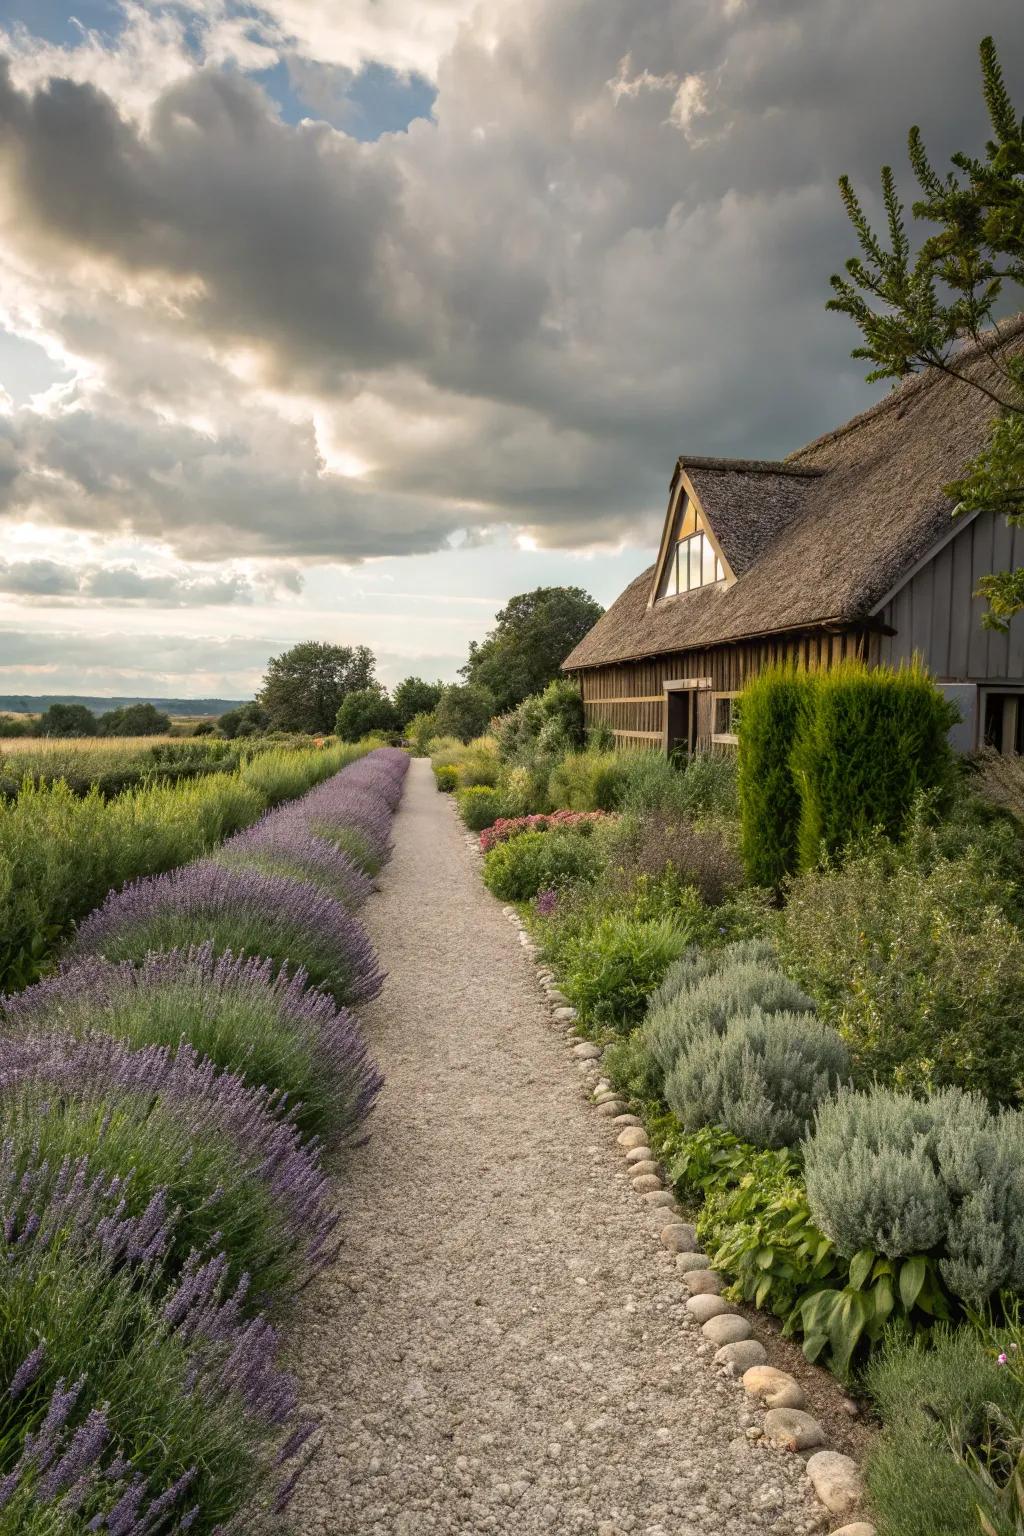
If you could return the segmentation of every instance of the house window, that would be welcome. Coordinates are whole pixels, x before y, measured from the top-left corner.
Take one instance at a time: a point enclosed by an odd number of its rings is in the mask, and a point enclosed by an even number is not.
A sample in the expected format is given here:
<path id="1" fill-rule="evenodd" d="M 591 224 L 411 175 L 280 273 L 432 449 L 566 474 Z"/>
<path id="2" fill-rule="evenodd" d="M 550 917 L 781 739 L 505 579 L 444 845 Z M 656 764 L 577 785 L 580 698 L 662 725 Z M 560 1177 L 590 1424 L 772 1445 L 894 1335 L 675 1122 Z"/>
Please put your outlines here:
<path id="1" fill-rule="evenodd" d="M 669 561 L 664 589 L 661 595 L 677 595 L 704 586 L 724 581 L 725 575 L 723 564 L 700 522 L 692 503 L 687 501 L 680 516 L 677 539 L 673 555 Z"/>
<path id="2" fill-rule="evenodd" d="M 739 703 L 739 694 L 736 692 L 714 693 L 712 703 L 713 711 L 712 740 L 715 744 L 738 745 Z"/>
<path id="3" fill-rule="evenodd" d="M 984 744 L 1003 755 L 1024 754 L 1024 694 L 1017 692 L 993 692 L 985 693 L 984 712 Z"/>

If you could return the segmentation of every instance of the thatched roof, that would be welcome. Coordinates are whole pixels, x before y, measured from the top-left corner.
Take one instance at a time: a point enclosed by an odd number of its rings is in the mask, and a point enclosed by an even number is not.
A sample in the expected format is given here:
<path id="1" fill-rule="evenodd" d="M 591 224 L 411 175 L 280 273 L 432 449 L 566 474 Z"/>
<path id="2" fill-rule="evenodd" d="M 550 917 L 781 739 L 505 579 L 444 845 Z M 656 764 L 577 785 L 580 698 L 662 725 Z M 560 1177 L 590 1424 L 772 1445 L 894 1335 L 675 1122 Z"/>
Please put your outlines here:
<path id="1" fill-rule="evenodd" d="M 572 670 L 714 645 L 765 634 L 855 622 L 867 618 L 880 600 L 950 531 L 952 504 L 943 489 L 983 444 L 996 408 L 978 389 L 934 369 L 905 381 L 878 404 L 780 462 L 679 457 L 672 484 L 685 472 L 737 579 L 649 605 L 655 567 L 649 568 L 628 587 L 562 664 Z M 994 376 L 994 366 L 983 347 L 973 346 L 957 356 L 957 367 L 981 379 Z M 1024 351 L 1024 314 L 1000 328 L 1003 348 Z"/>

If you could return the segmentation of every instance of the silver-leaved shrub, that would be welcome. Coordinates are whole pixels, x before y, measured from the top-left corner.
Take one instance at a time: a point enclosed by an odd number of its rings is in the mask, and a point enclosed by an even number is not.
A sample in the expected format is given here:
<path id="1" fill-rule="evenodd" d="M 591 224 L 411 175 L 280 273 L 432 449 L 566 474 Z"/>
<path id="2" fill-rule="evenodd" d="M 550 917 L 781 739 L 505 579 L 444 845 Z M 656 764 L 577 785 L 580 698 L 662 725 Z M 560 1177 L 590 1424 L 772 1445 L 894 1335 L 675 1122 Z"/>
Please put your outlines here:
<path id="1" fill-rule="evenodd" d="M 777 1148 L 795 1145 L 805 1133 L 817 1106 L 849 1078 L 849 1056 L 837 1033 L 807 1014 L 790 1011 L 765 1012 L 756 1007 L 733 1017 L 721 1033 L 710 1030 L 694 1038 L 677 1059 L 666 1081 L 666 1098 L 674 1113 L 689 1131 L 716 1124 L 758 1147 Z"/>
<path id="2" fill-rule="evenodd" d="M 713 970 L 695 961 L 688 962 L 692 981 L 680 978 L 667 997 L 664 985 L 649 1008 L 644 1027 L 645 1044 L 663 1077 L 668 1075 L 681 1055 L 706 1038 L 723 1034 L 731 1020 L 756 1010 L 765 1015 L 781 1012 L 809 1014 L 815 1010 L 811 999 L 764 957 L 765 946 L 758 940 L 740 942 L 708 958 L 719 962 Z"/>
<path id="3" fill-rule="evenodd" d="M 807 1194 L 814 1219 L 846 1257 L 868 1248 L 893 1259 L 928 1252 L 938 1257 L 942 1279 L 957 1296 L 977 1307 L 1001 1288 L 1024 1289 L 1024 1116 L 1013 1110 L 992 1111 L 980 1096 L 949 1088 L 921 1101 L 879 1086 L 866 1092 L 849 1092 L 819 1106 L 815 1126 L 804 1147 Z"/>

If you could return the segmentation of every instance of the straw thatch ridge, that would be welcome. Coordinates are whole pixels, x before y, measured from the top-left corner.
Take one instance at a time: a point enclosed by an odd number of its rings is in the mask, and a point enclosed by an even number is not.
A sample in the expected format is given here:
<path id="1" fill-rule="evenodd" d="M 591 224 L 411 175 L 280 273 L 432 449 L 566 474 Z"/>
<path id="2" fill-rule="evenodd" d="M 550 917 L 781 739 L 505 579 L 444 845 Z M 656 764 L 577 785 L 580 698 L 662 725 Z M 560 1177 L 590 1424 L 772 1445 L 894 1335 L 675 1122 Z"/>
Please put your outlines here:
<path id="1" fill-rule="evenodd" d="M 738 579 L 650 604 L 653 565 L 632 583 L 563 662 L 564 670 L 575 670 L 779 633 L 860 622 L 950 531 L 953 506 L 944 489 L 983 445 L 997 407 L 967 382 L 934 369 L 905 381 L 874 406 L 780 462 L 683 457 L 680 462 Z M 957 353 L 955 367 L 984 383 L 1000 382 L 990 337 Z M 1024 315 L 1000 326 L 998 350 L 1013 355 L 1024 350 Z"/>

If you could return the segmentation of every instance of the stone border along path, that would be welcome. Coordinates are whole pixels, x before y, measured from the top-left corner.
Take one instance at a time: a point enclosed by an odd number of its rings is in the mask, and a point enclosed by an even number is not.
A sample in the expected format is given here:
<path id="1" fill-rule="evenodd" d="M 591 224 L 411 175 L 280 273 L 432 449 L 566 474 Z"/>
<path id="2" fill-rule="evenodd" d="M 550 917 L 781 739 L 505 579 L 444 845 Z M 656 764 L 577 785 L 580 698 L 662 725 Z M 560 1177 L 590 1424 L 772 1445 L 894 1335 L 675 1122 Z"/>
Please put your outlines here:
<path id="1" fill-rule="evenodd" d="M 342 1177 L 346 1239 L 338 1263 L 307 1292 L 292 1348 L 305 1404 L 324 1418 L 323 1446 L 297 1489 L 290 1522 L 301 1536 L 418 1536 L 428 1532 L 574 1536 L 795 1536 L 832 1529 L 859 1492 L 854 1463 L 822 1450 L 794 1379 L 763 1365 L 764 1351 L 718 1293 L 722 1283 L 696 1257 L 693 1230 L 680 1221 L 638 1121 L 623 1116 L 597 1066 L 598 1047 L 576 1042 L 572 1011 L 533 959 L 532 946 L 485 891 L 448 798 L 437 794 L 427 760 L 414 759 L 394 829 L 395 854 L 364 914 L 389 975 L 382 995 L 363 1011 L 364 1027 L 387 1078 L 366 1146 L 349 1153 Z M 843 1525 L 843 1536 L 872 1536 L 871 1526 Z"/>

